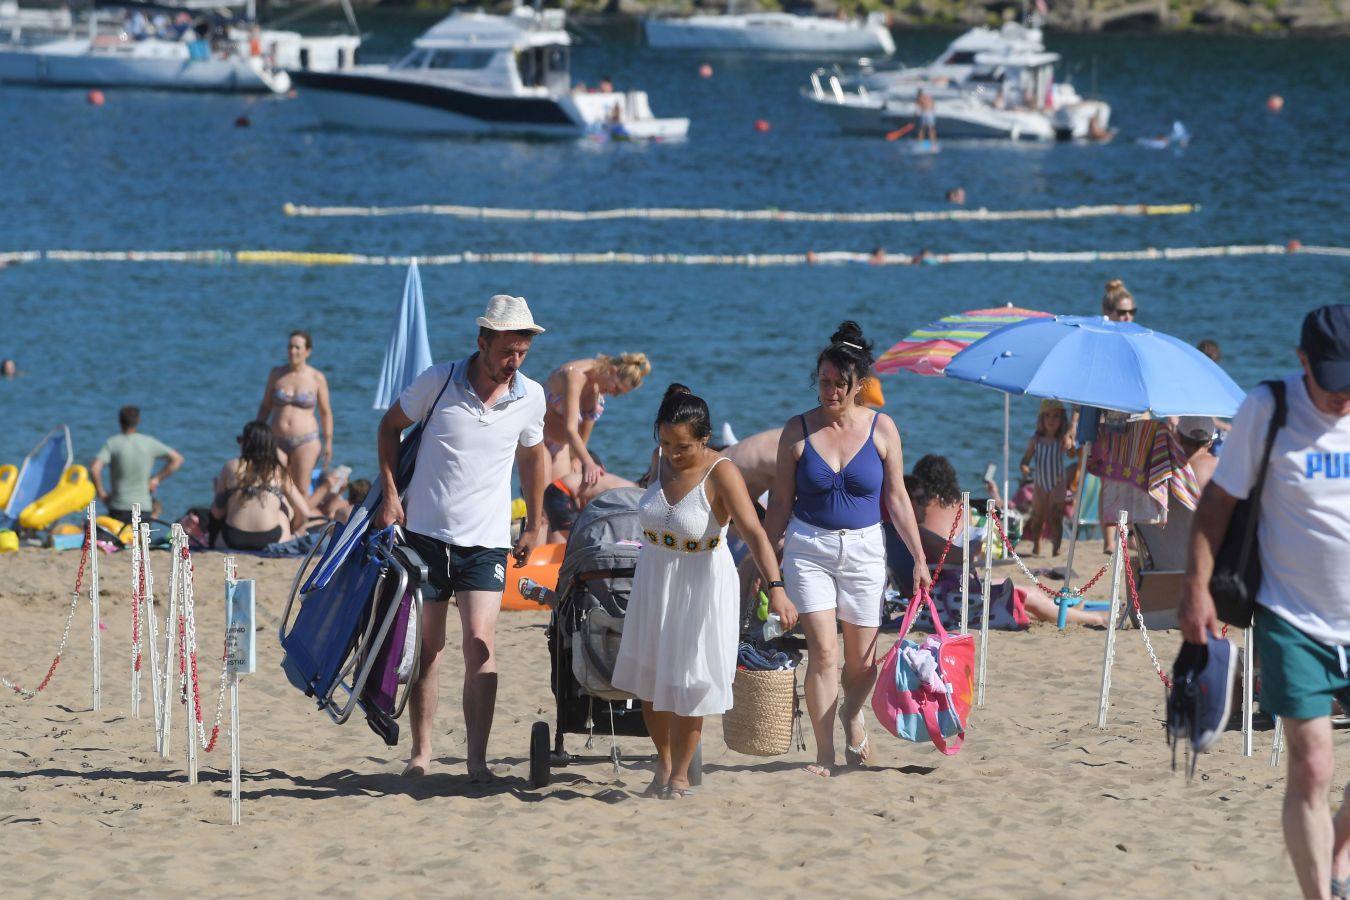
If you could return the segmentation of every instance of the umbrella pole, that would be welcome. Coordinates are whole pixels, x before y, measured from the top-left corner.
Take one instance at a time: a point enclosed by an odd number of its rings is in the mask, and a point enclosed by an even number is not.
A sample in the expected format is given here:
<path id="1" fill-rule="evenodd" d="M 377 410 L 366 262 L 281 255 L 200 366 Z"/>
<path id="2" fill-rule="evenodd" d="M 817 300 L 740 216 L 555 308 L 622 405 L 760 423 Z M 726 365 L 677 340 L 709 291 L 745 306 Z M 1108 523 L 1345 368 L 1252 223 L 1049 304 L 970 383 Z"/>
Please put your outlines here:
<path id="1" fill-rule="evenodd" d="M 1011 507 L 1009 490 L 1010 486 L 1009 475 L 1010 408 L 1010 395 L 1004 392 L 1003 417 L 1003 468 L 1002 491 L 1003 519 L 1004 533 L 1008 533 L 1010 526 L 1010 513 Z"/>
<path id="2" fill-rule="evenodd" d="M 1070 539 L 1065 570 L 1065 588 L 1072 587 L 1073 575 L 1072 568 L 1076 547 L 1087 475 L 1086 462 L 1091 445 L 1089 441 L 1084 443 L 1080 449 L 1078 464 L 1078 487 L 1075 500 Z"/>

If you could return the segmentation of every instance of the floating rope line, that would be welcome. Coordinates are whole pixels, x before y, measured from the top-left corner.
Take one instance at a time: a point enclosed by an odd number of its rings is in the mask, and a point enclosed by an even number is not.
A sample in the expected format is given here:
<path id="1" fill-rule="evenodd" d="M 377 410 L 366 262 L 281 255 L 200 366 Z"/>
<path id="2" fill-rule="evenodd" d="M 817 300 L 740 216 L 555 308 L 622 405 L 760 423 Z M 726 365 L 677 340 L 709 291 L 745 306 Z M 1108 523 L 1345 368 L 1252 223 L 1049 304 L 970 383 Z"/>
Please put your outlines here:
<path id="1" fill-rule="evenodd" d="M 1072 220 L 1090 218 L 1128 216 L 1184 215 L 1200 211 L 1200 204 L 1124 204 L 1088 205 L 1064 208 L 1010 210 L 960 209 L 933 211 L 879 211 L 875 212 L 797 211 L 770 208 L 747 210 L 712 208 L 622 208 L 590 211 L 480 207 L 461 205 L 424 204 L 404 206 L 308 206 L 288 203 L 282 205 L 285 215 L 295 217 L 389 217 L 422 215 L 481 220 L 519 221 L 549 221 L 575 223 L 627 219 L 664 220 L 703 220 L 824 223 L 859 223 L 998 222 L 1032 220 Z"/>
<path id="2" fill-rule="evenodd" d="M 1308 246 L 1292 240 L 1286 244 L 1232 245 L 1105 251 L 1009 251 L 938 253 L 917 257 L 904 254 L 875 254 L 851 251 L 808 251 L 799 253 L 731 254 L 644 253 L 611 251 L 591 252 L 548 252 L 516 251 L 479 253 L 472 251 L 441 255 L 373 255 L 343 252 L 309 252 L 282 250 L 120 251 L 50 250 L 0 254 L 0 261 L 103 262 L 157 262 L 162 263 L 314 266 L 406 266 L 415 258 L 420 266 L 488 265 L 517 264 L 571 266 L 612 265 L 666 265 L 746 267 L 778 267 L 855 264 L 883 266 L 989 263 L 1084 263 L 1134 261 L 1180 261 L 1203 258 L 1314 255 L 1350 258 L 1350 247 Z"/>

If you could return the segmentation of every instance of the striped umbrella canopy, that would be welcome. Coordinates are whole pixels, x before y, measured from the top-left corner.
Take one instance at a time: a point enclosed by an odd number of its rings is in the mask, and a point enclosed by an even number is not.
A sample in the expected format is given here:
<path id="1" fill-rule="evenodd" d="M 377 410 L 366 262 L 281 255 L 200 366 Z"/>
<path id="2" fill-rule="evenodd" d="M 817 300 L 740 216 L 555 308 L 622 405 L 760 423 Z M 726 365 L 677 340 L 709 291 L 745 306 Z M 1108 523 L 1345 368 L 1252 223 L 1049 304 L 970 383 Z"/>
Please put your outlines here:
<path id="1" fill-rule="evenodd" d="M 878 373 L 885 374 L 907 371 L 924 376 L 940 376 L 952 358 L 973 343 L 1002 327 L 1031 318 L 1048 318 L 1052 313 L 1020 308 L 1009 305 L 948 315 L 913 332 L 885 352 L 874 367 Z"/>

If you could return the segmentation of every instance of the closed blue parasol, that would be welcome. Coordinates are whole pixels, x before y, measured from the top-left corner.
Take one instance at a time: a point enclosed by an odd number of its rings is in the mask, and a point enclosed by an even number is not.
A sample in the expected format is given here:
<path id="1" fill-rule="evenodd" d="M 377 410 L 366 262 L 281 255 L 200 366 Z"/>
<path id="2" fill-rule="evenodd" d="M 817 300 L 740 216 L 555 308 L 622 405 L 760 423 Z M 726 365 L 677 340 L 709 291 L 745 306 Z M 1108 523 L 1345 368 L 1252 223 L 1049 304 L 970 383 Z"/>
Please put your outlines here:
<path id="1" fill-rule="evenodd" d="M 418 266 L 414 258 L 409 266 L 401 304 L 391 330 L 373 405 L 373 409 L 387 409 L 396 401 L 402 390 L 433 363 L 428 340 L 422 288 Z"/>
<path id="2" fill-rule="evenodd" d="M 944 372 L 948 377 L 1018 394 L 1024 394 L 1129 413 L 1150 413 L 1156 416 L 1204 415 L 1232 417 L 1246 394 L 1216 363 L 1182 340 L 1129 322 L 1112 322 L 1100 317 L 1059 316 L 1047 319 L 1030 319 L 1001 328 L 955 356 Z"/>

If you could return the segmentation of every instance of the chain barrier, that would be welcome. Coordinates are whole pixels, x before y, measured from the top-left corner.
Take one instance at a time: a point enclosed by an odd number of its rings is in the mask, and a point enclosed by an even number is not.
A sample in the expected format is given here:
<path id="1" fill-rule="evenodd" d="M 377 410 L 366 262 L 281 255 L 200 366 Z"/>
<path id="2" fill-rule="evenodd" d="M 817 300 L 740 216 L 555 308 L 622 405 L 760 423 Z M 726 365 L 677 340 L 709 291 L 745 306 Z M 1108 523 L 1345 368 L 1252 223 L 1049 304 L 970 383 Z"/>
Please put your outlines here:
<path id="1" fill-rule="evenodd" d="M 1156 673 L 1166 688 L 1170 690 L 1172 686 L 1172 682 L 1165 672 L 1155 653 L 1145 624 L 1128 549 L 1128 525 L 1119 529 L 1120 551 L 1123 555 L 1128 588 L 1130 595 L 1130 601 L 1134 609 L 1143 641 Z"/>
<path id="2" fill-rule="evenodd" d="M 132 634 L 131 643 L 132 651 L 133 671 L 138 674 L 141 670 L 142 660 L 142 645 L 140 629 L 141 625 L 141 604 L 146 592 L 145 568 L 148 560 L 139 551 L 140 536 L 136 535 L 134 539 L 137 543 L 137 552 L 132 560 L 137 570 L 137 580 L 133 583 L 132 598 Z"/>
<path id="3" fill-rule="evenodd" d="M 1088 581 L 1078 588 L 1065 587 L 1055 588 L 1043 583 L 1027 566 L 1023 560 L 1017 553 L 1006 535 L 1001 518 L 996 516 L 993 521 L 1008 557 L 1014 560 L 1024 575 L 1039 589 L 1058 604 L 1073 606 L 1082 600 L 1086 592 L 1096 585 L 1107 571 L 1107 565 L 1103 565 Z"/>
<path id="4" fill-rule="evenodd" d="M 945 564 L 948 554 L 954 543 L 956 533 L 965 515 L 967 515 L 967 510 L 963 508 L 955 518 L 952 524 L 944 547 L 932 575 L 932 582 L 936 583 Z"/>
<path id="5" fill-rule="evenodd" d="M 180 701 L 186 703 L 189 684 L 194 702 L 197 738 L 205 753 L 212 752 L 218 741 L 223 715 L 224 698 L 228 681 L 227 644 L 222 645 L 222 668 L 214 722 L 208 739 L 203 721 L 199 678 L 193 588 L 195 565 L 186 546 L 180 554 L 187 567 L 183 584 L 184 594 L 179 616 Z"/>
<path id="6" fill-rule="evenodd" d="M 25 700 L 31 700 L 48 686 L 61 660 L 66 647 L 73 618 L 81 598 L 82 587 L 90 550 L 89 538 L 86 532 L 75 584 L 72 594 L 70 607 L 58 648 L 43 680 L 33 689 L 27 689 L 0 675 L 0 684 Z"/>

